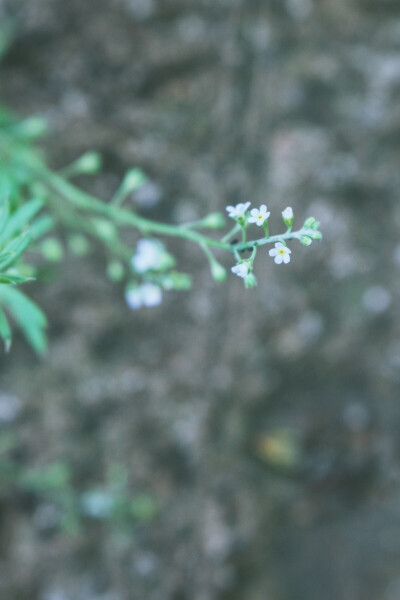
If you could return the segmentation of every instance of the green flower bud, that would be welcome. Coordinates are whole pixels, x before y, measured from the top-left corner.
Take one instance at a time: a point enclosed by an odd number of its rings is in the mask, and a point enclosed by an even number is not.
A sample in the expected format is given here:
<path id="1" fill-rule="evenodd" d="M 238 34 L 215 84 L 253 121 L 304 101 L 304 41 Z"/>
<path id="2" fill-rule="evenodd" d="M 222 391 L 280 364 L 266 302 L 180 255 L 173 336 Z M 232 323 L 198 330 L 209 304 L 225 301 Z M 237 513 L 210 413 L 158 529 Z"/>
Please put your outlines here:
<path id="1" fill-rule="evenodd" d="M 216 261 L 213 261 L 210 265 L 212 277 L 213 277 L 215 281 L 220 282 L 221 282 L 225 281 L 227 277 L 227 273 L 225 269 L 221 264 Z"/>
<path id="2" fill-rule="evenodd" d="M 41 137 L 46 133 L 48 129 L 46 121 L 42 118 L 38 117 L 32 117 L 23 121 L 18 127 L 18 132 L 23 136 L 30 139 L 35 139 Z"/>
<path id="3" fill-rule="evenodd" d="M 221 213 L 216 212 L 210 214 L 203 219 L 201 221 L 201 226 L 205 228 L 214 229 L 218 229 L 224 227 L 225 223 L 225 219 Z"/>
<path id="4" fill-rule="evenodd" d="M 312 243 L 312 239 L 310 236 L 306 235 L 302 235 L 300 238 L 300 243 L 305 246 L 310 246 Z"/>
<path id="5" fill-rule="evenodd" d="M 75 254 L 77 256 L 83 256 L 87 255 L 90 250 L 90 243 L 86 237 L 80 234 L 74 234 L 69 237 L 68 242 L 68 247 L 71 253 Z"/>
<path id="6" fill-rule="evenodd" d="M 42 242 L 41 247 L 41 251 L 46 260 L 50 262 L 60 262 L 64 255 L 64 251 L 62 246 L 60 242 L 55 238 L 48 238 Z"/>
<path id="7" fill-rule="evenodd" d="M 319 227 L 319 224 L 315 219 L 314 217 L 309 217 L 309 219 L 308 217 L 304 223 L 304 228 L 314 228 L 315 223 L 317 223 Z"/>
<path id="8" fill-rule="evenodd" d="M 121 185 L 121 190 L 122 188 L 124 195 L 134 191 L 142 185 L 147 181 L 146 177 L 143 172 L 139 169 L 135 168 L 130 170 L 127 172 Z"/>
<path id="9" fill-rule="evenodd" d="M 113 223 L 105 219 L 97 218 L 92 220 L 92 224 L 94 227 L 96 232 L 99 237 L 106 241 L 111 241 L 115 239 L 117 235 L 117 230 Z"/>
<path id="10" fill-rule="evenodd" d="M 176 262 L 174 256 L 167 252 L 168 251 L 161 250 L 159 256 L 159 264 L 157 268 L 157 270 L 165 272 L 174 266 Z"/>
<path id="11" fill-rule="evenodd" d="M 94 174 L 99 172 L 102 166 L 102 160 L 100 154 L 93 152 L 88 152 L 83 155 L 72 165 L 74 173 L 79 174 Z"/>
<path id="12" fill-rule="evenodd" d="M 322 239 L 322 233 L 319 231 L 311 231 L 309 235 L 313 240 L 317 240 L 318 241 Z"/>
<path id="13" fill-rule="evenodd" d="M 113 281 L 118 282 L 122 280 L 125 274 L 125 269 L 123 265 L 120 261 L 116 260 L 115 260 L 108 262 L 107 269 L 107 275 L 109 279 Z"/>
<path id="14" fill-rule="evenodd" d="M 248 273 L 244 278 L 244 284 L 247 290 L 255 287 L 257 286 L 257 280 L 254 274 L 251 272 L 252 273 Z"/>
<path id="15" fill-rule="evenodd" d="M 160 281 L 162 286 L 165 290 L 174 290 L 181 291 L 190 289 L 192 284 L 192 279 L 190 275 L 183 273 L 173 271 L 162 277 Z"/>

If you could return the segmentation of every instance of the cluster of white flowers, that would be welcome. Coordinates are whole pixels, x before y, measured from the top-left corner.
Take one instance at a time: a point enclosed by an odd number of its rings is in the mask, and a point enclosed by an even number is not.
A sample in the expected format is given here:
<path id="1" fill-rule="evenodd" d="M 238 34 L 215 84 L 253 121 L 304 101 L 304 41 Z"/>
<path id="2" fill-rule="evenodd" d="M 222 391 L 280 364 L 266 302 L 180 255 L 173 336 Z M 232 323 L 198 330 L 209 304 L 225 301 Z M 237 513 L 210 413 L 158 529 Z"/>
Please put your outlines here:
<path id="1" fill-rule="evenodd" d="M 133 256 L 131 261 L 134 269 L 137 273 L 144 273 L 149 270 L 156 270 L 160 268 L 162 263 L 162 258 L 164 251 L 163 245 L 158 240 L 142 239 L 138 241 L 136 252 Z"/>
<path id="2" fill-rule="evenodd" d="M 153 307 L 162 303 L 162 291 L 160 287 L 151 283 L 145 283 L 140 286 L 128 289 L 125 295 L 126 303 L 133 311 L 144 307 Z"/>
<path id="3" fill-rule="evenodd" d="M 238 221 L 242 228 L 249 224 L 253 224 L 266 227 L 266 236 L 268 236 L 268 230 L 266 223 L 270 215 L 266 205 L 262 204 L 259 208 L 253 208 L 248 217 L 247 213 L 251 203 L 247 202 L 232 206 L 225 207 L 230 217 Z M 271 256 L 276 264 L 289 264 L 291 251 L 284 242 L 276 242 L 274 248 L 269 251 L 269 256 Z M 230 269 L 231 271 L 238 276 L 245 279 L 251 274 L 252 269 L 253 259 L 240 262 Z M 294 216 L 292 207 L 286 207 L 281 213 L 283 221 L 290 232 Z"/>

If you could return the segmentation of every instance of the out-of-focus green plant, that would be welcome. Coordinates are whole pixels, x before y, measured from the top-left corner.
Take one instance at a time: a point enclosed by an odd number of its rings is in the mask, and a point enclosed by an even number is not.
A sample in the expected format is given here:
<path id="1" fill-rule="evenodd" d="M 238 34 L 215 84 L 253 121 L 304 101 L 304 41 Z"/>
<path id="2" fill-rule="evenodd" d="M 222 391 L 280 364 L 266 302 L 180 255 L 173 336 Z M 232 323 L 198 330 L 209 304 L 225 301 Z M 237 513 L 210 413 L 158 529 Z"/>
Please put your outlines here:
<path id="1" fill-rule="evenodd" d="M 156 502 L 150 494 L 132 489 L 126 468 L 120 465 L 114 464 L 107 470 L 104 480 L 101 484 L 83 489 L 78 488 L 73 479 L 73 472 L 68 463 L 64 461 L 56 461 L 34 468 L 19 464 L 13 457 L 14 451 L 18 449 L 18 439 L 12 432 L 3 432 L 0 436 L 0 478 L 7 493 L 14 489 L 18 494 L 31 494 L 38 506 L 42 504 L 54 507 L 53 521 L 49 525 L 67 533 L 74 534 L 80 531 L 85 522 L 94 521 L 110 525 L 115 532 L 126 531 L 127 526 L 133 526 L 149 523 L 155 519 L 157 512 Z M 0 483 L 0 496 L 3 491 Z"/>
<path id="2" fill-rule="evenodd" d="M 35 265 L 39 256 L 49 263 L 57 263 L 63 258 L 64 249 L 54 232 L 65 233 L 68 248 L 78 255 L 85 255 L 92 241 L 102 245 L 107 256 L 107 275 L 113 280 L 124 284 L 127 304 L 133 309 L 161 304 L 163 291 L 189 289 L 192 277 L 175 269 L 176 261 L 158 237 L 183 238 L 195 244 L 208 260 L 212 276 L 219 283 L 227 278 L 226 270 L 214 255 L 214 251 L 225 251 L 232 255 L 236 264 L 230 270 L 243 279 L 246 288 L 253 288 L 257 283 L 253 271 L 255 256 L 265 244 L 275 244 L 269 253 L 276 264 L 288 264 L 291 252 L 286 243 L 294 239 L 307 246 L 322 238 L 317 220 L 310 217 L 297 232 L 292 230 L 293 212 L 290 206 L 281 213 L 286 230 L 271 237 L 268 226 L 269 213 L 265 205 L 249 210 L 250 202 L 227 207 L 228 216 L 236 222 L 232 229 L 219 240 L 203 232 L 210 230 L 216 230 L 226 226 L 223 214 L 213 213 L 195 222 L 176 225 L 157 222 L 141 216 L 125 204 L 126 199 L 147 180 L 139 169 L 129 170 L 110 201 L 104 201 L 83 191 L 70 181 L 79 174 L 96 174 L 101 168 L 100 156 L 92 152 L 87 153 L 60 172 L 56 172 L 47 166 L 37 146 L 37 140 L 47 130 L 44 121 L 35 117 L 20 121 L 4 108 L 0 108 L 0 335 L 7 351 L 10 347 L 12 336 L 10 320 L 19 325 L 28 341 L 37 353 L 42 354 L 46 348 L 46 318 L 36 304 L 19 287 L 38 277 L 39 272 Z M 139 238 L 135 251 L 126 240 L 125 230 L 135 230 Z M 250 239 L 247 234 L 250 226 L 257 226 L 263 235 Z M 6 48 L 8 37 L 0 30 L 0 51 Z"/>

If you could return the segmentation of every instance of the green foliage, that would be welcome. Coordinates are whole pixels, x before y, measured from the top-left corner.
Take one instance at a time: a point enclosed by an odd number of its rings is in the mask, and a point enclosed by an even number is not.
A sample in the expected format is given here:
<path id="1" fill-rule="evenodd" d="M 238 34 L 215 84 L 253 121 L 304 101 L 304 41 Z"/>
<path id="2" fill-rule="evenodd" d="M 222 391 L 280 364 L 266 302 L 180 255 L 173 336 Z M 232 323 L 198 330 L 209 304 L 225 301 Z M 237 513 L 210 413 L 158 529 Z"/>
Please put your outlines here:
<path id="1" fill-rule="evenodd" d="M 129 169 L 112 197 L 105 201 L 83 191 L 70 181 L 81 174 L 90 175 L 98 173 L 102 165 L 100 156 L 94 152 L 88 152 L 63 169 L 57 172 L 47 166 L 37 145 L 37 141 L 46 131 L 46 124 L 41 118 L 33 117 L 21 121 L 5 109 L 0 107 L 0 336 L 7 352 L 11 346 L 13 326 L 18 326 L 36 353 L 43 355 L 46 350 L 46 319 L 42 311 L 27 295 L 33 290 L 31 282 L 40 278 L 43 266 L 59 264 L 63 258 L 65 249 L 80 257 L 85 256 L 95 243 L 101 247 L 105 256 L 105 271 L 109 279 L 124 287 L 126 300 L 131 309 L 153 306 L 161 303 L 163 292 L 187 290 L 192 282 L 190 275 L 180 272 L 176 266 L 177 260 L 157 238 L 182 238 L 196 244 L 208 261 L 212 277 L 218 282 L 227 280 L 227 270 L 214 255 L 215 250 L 228 252 L 237 262 L 231 270 L 242 279 L 246 288 L 252 288 L 258 283 L 252 271 L 256 255 L 265 244 L 276 244 L 269 252 L 276 264 L 289 263 L 291 250 L 287 246 L 287 240 L 297 240 L 307 246 L 322 238 L 317 221 L 310 216 L 299 231 L 292 231 L 293 211 L 289 206 L 281 213 L 287 231 L 270 237 L 268 222 L 269 213 L 265 205 L 249 210 L 250 202 L 227 208 L 228 214 L 235 222 L 234 227 L 220 239 L 204 233 L 221 229 L 226 223 L 224 215 L 214 212 L 196 221 L 179 225 L 164 224 L 147 219 L 137 214 L 127 202 L 132 193 L 147 182 L 145 175 L 137 168 Z M 7 49 L 12 38 L 12 24 L 2 23 L 0 27 L 0 57 Z M 249 240 L 248 229 L 258 224 L 263 235 Z M 135 250 L 132 245 L 126 230 L 134 230 L 139 239 Z M 232 239 L 238 234 L 242 236 L 240 241 Z M 242 257 L 248 251 L 251 257 Z"/>
<path id="2" fill-rule="evenodd" d="M 32 199 L 19 206 L 14 203 L 14 210 L 10 205 L 8 198 L 2 197 L 0 201 L 0 335 L 3 341 L 7 352 L 10 348 L 12 336 L 9 321 L 10 315 L 21 328 L 27 339 L 34 349 L 41 355 L 45 350 L 46 342 L 44 332 L 46 325 L 46 318 L 37 306 L 23 293 L 14 287 L 33 279 L 28 270 L 24 266 L 24 256 L 30 245 L 43 234 L 47 231 L 51 221 L 40 219 L 35 222 L 34 219 L 43 207 L 43 202 L 37 199 Z M 33 221 L 32 234 L 29 225 Z M 15 192 L 14 188 L 10 188 L 10 192 Z"/>
<path id="3" fill-rule="evenodd" d="M 77 534 L 89 520 L 109 525 L 116 532 L 123 532 L 128 527 L 152 522 L 157 514 L 157 507 L 154 498 L 149 494 L 134 490 L 130 484 L 127 469 L 118 464 L 112 464 L 106 472 L 103 483 L 81 489 L 74 481 L 73 470 L 66 461 L 56 461 L 37 467 L 28 467 L 20 464 L 12 458 L 19 445 L 18 438 L 11 432 L 3 431 L 0 435 L 0 498 L 2 492 L 13 490 L 17 494 L 31 494 L 38 505 L 42 503 L 55 507 L 57 517 L 54 526 L 64 532 L 70 534 Z M 2 491 L 1 481 L 6 487 Z"/>

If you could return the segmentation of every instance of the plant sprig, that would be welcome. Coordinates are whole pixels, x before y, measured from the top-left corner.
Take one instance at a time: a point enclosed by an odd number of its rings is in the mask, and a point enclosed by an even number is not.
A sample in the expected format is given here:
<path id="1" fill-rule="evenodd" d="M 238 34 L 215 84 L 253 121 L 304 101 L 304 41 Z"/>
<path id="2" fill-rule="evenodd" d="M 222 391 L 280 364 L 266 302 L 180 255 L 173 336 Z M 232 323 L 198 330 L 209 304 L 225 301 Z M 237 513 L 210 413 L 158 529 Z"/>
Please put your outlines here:
<path id="1" fill-rule="evenodd" d="M 264 204 L 249 211 L 250 202 L 227 207 L 228 215 L 236 222 L 230 231 L 221 238 L 207 232 L 223 228 L 227 224 L 222 213 L 212 213 L 197 221 L 177 225 L 158 222 L 139 215 L 126 202 L 127 198 L 147 180 L 139 169 L 129 170 L 114 196 L 107 202 L 78 188 L 71 180 L 79 174 L 97 173 L 101 167 L 101 160 L 96 153 L 87 153 L 60 172 L 56 172 L 47 166 L 34 142 L 47 129 L 41 120 L 34 118 L 20 121 L 4 110 L 0 110 L 0 336 L 8 349 L 11 343 L 11 329 L 8 319 L 9 315 L 20 326 L 29 342 L 38 353 L 43 353 L 46 347 L 45 329 L 46 319 L 38 307 L 15 287 L 35 278 L 36 272 L 30 261 L 31 251 L 38 252 L 49 262 L 58 262 L 65 253 L 57 238 L 48 235 L 55 230 L 63 231 L 70 241 L 69 247 L 78 254 L 84 254 L 92 240 L 101 244 L 107 256 L 107 273 L 113 280 L 124 283 L 127 304 L 133 309 L 160 304 L 164 290 L 183 290 L 191 286 L 191 277 L 175 269 L 176 261 L 159 238 L 181 238 L 197 245 L 208 260 L 212 276 L 219 282 L 227 278 L 226 268 L 215 257 L 216 250 L 231 254 L 236 262 L 231 271 L 243 278 L 246 287 L 254 287 L 257 282 L 252 270 L 256 255 L 265 244 L 276 244 L 269 253 L 277 264 L 289 262 L 291 250 L 286 246 L 289 240 L 299 240 L 304 246 L 322 238 L 317 220 L 310 217 L 298 231 L 292 231 L 293 211 L 289 206 L 281 214 L 287 230 L 277 235 L 269 235 L 268 219 L 270 214 Z M 124 231 L 134 229 L 139 237 L 135 251 L 127 240 Z M 252 224 L 260 227 L 264 234 L 251 239 L 248 233 Z M 241 233 L 241 241 L 231 239 Z M 242 258 L 246 251 L 251 253 L 249 258 Z"/>

